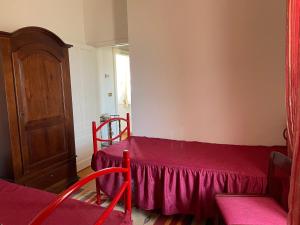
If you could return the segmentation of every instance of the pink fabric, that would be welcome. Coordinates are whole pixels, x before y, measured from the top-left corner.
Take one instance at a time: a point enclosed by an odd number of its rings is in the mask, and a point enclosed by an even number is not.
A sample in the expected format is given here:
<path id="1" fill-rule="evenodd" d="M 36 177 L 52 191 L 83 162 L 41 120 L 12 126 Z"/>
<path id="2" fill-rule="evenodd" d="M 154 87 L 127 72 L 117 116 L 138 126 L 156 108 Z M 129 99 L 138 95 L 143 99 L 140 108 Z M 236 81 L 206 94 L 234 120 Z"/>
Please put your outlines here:
<path id="1" fill-rule="evenodd" d="M 249 197 L 241 196 L 243 197 L 235 196 L 229 196 L 217 196 L 216 199 L 218 205 L 225 223 L 227 225 L 287 225 L 287 213 L 274 199 L 267 197 Z"/>
<path id="2" fill-rule="evenodd" d="M 139 207 L 148 210 L 157 209 L 161 209 L 162 213 L 167 215 L 179 213 L 186 214 L 193 214 L 199 217 L 209 217 L 214 215 L 215 211 L 215 206 L 214 197 L 216 193 L 265 193 L 267 180 L 267 173 L 269 157 L 271 151 L 286 151 L 285 147 L 242 146 L 180 141 L 153 138 L 139 137 L 131 137 L 131 138 L 111 146 L 102 151 L 99 151 L 92 161 L 93 170 L 99 170 L 107 167 L 116 166 L 121 166 L 122 152 L 125 148 L 130 151 L 133 186 L 134 193 L 133 195 L 135 204 Z M 109 175 L 97 180 L 105 193 L 112 196 L 120 186 L 123 178 L 121 174 Z"/>
<path id="3" fill-rule="evenodd" d="M 56 197 L 56 195 L 47 192 L 25 187 L 0 180 L 0 224 L 7 225 L 27 225 L 39 211 L 46 207 L 48 203 Z M 75 200 L 68 199 L 56 210 L 54 212 L 43 224 L 48 225 L 57 225 L 61 224 L 66 225 L 93 225 L 104 210 L 104 208 L 95 205 L 89 204 Z M 131 223 L 127 217 L 124 221 L 124 213 L 113 211 L 109 218 L 105 223 L 107 225 L 130 225 Z"/>

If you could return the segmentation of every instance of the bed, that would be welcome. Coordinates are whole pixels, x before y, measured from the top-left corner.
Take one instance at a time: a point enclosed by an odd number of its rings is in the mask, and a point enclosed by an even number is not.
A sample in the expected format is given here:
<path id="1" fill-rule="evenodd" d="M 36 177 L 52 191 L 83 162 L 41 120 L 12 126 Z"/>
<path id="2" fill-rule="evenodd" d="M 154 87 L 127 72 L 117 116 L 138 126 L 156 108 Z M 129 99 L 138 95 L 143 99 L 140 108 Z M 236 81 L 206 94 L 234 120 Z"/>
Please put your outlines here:
<path id="1" fill-rule="evenodd" d="M 98 149 L 98 142 L 107 141 L 98 137 L 97 134 L 105 124 L 103 124 L 98 127 L 93 123 L 94 152 L 92 160 L 92 168 L 96 171 L 107 167 L 116 166 L 120 166 L 122 162 L 121 157 L 122 149 L 128 149 L 131 155 L 131 165 L 133 200 L 134 204 L 138 207 L 147 210 L 159 209 L 164 215 L 179 214 L 192 214 L 200 218 L 204 218 L 213 217 L 216 210 L 214 197 L 216 193 L 263 194 L 266 190 L 268 165 L 270 152 L 274 151 L 285 152 L 286 148 L 282 146 L 264 147 L 266 146 L 245 146 L 233 145 L 213 144 L 197 142 L 179 141 L 155 138 L 130 136 L 126 139 L 101 150 Z M 120 185 L 123 178 L 115 173 L 104 178 L 97 179 L 97 187 L 109 196 L 113 196 L 116 190 Z M 126 128 L 122 132 L 130 127 L 129 114 L 126 119 L 121 119 L 128 123 Z M 119 118 L 112 118 L 113 122 Z M 130 130 L 126 130 L 130 135 Z"/>
<path id="2" fill-rule="evenodd" d="M 87 225 L 92 224 L 121 225 L 128 225 L 132 224 L 131 219 L 131 199 L 130 182 L 129 180 L 130 176 L 128 152 L 124 153 L 123 168 L 110 168 L 96 172 L 90 175 L 71 186 L 71 187 L 58 196 L 54 194 L 39 190 L 15 184 L 2 180 L 0 180 L 0 224 L 7 225 L 56 225 L 60 224 L 69 225 Z M 100 176 L 112 173 L 122 173 L 124 177 L 121 187 L 117 192 L 110 205 L 106 208 L 93 204 L 90 204 L 72 199 L 65 199 L 83 185 L 99 176 Z M 125 194 L 125 213 L 118 211 L 113 211 L 113 208 L 121 197 L 124 192 Z"/>

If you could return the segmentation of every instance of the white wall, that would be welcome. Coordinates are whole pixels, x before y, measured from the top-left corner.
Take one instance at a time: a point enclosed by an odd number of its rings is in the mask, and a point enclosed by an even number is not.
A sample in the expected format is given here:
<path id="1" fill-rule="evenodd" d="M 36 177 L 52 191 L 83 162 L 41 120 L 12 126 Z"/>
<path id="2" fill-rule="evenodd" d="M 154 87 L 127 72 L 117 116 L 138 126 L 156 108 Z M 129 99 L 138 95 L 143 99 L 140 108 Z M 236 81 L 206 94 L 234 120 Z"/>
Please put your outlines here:
<path id="1" fill-rule="evenodd" d="M 11 0 L 0 0 L 0 29 L 4 31 L 11 32 L 19 28 L 26 26 L 38 26 L 46 28 L 57 34 L 59 36 L 65 41 L 73 43 L 85 43 L 85 38 L 84 27 L 83 12 L 82 8 L 83 4 L 82 0 Z"/>
<path id="2" fill-rule="evenodd" d="M 116 107 L 115 76 L 115 72 L 113 49 L 112 47 L 104 47 L 100 48 L 97 48 L 98 66 L 99 85 L 100 89 L 99 94 L 101 105 L 101 113 L 116 114 Z M 112 92 L 112 96 L 107 95 Z"/>
<path id="3" fill-rule="evenodd" d="M 285 50 L 285 0 L 192 0 L 188 1 L 176 0 L 154 0 L 148 1 L 128 0 L 128 18 L 130 51 L 131 53 L 133 133 L 138 135 L 219 143 L 258 145 L 268 145 L 283 144 L 282 131 L 285 126 L 284 86 Z"/>
<path id="4" fill-rule="evenodd" d="M 97 57 L 97 53 L 95 48 L 83 45 L 84 46 L 77 46 L 74 48 L 70 49 L 70 68 L 72 87 L 73 111 L 74 120 L 75 140 L 77 159 L 77 169 L 80 170 L 90 165 L 93 150 L 91 126 L 92 121 L 99 121 L 100 111 L 100 105 L 98 79 Z"/>
<path id="5" fill-rule="evenodd" d="M 83 0 L 25 0 L 10 0 L 8 1 L 0 0 L 0 30 L 11 32 L 25 26 L 41 26 L 55 33 L 67 43 L 75 46 L 69 50 L 70 58 L 70 65 L 72 88 L 73 110 L 74 119 L 75 139 L 77 159 L 78 169 L 79 170 L 90 165 L 91 156 L 93 151 L 92 145 L 91 126 L 91 121 L 98 119 L 100 112 L 100 100 L 98 94 L 99 93 L 96 49 L 85 44 L 85 35 L 83 13 Z"/>
<path id="6" fill-rule="evenodd" d="M 126 43 L 128 40 L 127 12 L 127 0 L 84 0 L 84 17 L 85 23 L 86 39 L 87 43 L 96 47 L 105 46 L 111 46 L 115 44 Z"/>

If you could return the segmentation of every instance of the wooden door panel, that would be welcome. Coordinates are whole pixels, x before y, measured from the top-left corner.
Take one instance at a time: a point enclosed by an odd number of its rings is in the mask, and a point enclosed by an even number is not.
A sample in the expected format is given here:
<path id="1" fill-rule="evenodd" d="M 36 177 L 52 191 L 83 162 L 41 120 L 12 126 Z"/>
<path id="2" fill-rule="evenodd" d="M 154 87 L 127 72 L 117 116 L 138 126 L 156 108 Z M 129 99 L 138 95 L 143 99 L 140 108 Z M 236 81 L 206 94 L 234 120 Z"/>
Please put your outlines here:
<path id="1" fill-rule="evenodd" d="M 50 191 L 52 191 L 51 185 L 61 181 L 64 181 L 66 177 L 76 177 L 76 166 L 75 161 L 74 163 L 70 163 L 64 164 L 50 170 L 45 171 L 42 176 L 36 176 L 32 177 L 25 181 L 25 184 L 32 187 L 42 189 L 47 189 Z M 55 193 L 58 193 L 63 190 L 58 190 L 60 191 Z"/>
<path id="2" fill-rule="evenodd" d="M 57 161 L 59 157 L 65 157 L 69 154 L 66 147 L 65 132 L 64 124 L 60 124 L 52 126 L 46 128 L 42 128 L 31 130 L 27 132 L 28 154 L 26 157 L 28 165 L 24 164 L 24 169 L 26 173 L 27 165 L 30 168 L 38 166 L 42 163 L 44 168 L 44 166 L 50 166 L 45 164 L 47 164 L 51 161 Z M 48 160 L 49 162 L 44 162 Z M 26 154 L 26 152 L 23 153 Z"/>
<path id="3" fill-rule="evenodd" d="M 65 160 L 72 155 L 72 147 L 69 146 L 70 140 L 69 133 L 67 132 L 68 120 L 68 112 L 65 111 L 66 105 L 65 97 L 69 95 L 65 92 L 64 83 L 67 83 L 66 78 L 66 71 L 64 59 L 53 50 L 46 46 L 34 45 L 27 45 L 13 53 L 13 58 L 15 81 L 15 86 L 17 98 L 17 105 L 19 116 L 19 125 L 21 145 L 21 152 L 23 164 L 23 174 L 26 175 L 33 171 L 37 171 L 50 166 L 61 160 Z"/>
<path id="4" fill-rule="evenodd" d="M 24 121 L 26 123 L 39 120 L 46 118 L 62 115 L 64 114 L 64 107 L 62 81 L 62 66 L 60 61 L 55 57 L 44 51 L 37 52 L 19 60 L 20 80 L 21 84 L 20 89 L 23 107 Z"/>

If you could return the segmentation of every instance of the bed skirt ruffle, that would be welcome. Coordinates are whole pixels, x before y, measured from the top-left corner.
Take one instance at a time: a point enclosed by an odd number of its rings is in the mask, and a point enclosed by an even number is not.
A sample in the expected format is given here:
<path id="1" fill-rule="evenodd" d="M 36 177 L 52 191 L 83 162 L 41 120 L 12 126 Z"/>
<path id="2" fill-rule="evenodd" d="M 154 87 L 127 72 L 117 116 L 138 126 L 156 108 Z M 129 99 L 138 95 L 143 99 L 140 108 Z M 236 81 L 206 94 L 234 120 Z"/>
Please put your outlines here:
<path id="1" fill-rule="evenodd" d="M 136 161 L 131 160 L 131 169 L 133 197 L 133 203 L 136 207 L 147 210 L 159 209 L 163 215 L 182 214 L 191 214 L 197 216 L 199 219 L 212 217 L 216 214 L 215 200 L 214 198 L 216 193 L 234 193 L 263 194 L 266 190 L 267 180 L 266 176 L 249 176 L 228 171 L 193 168 L 189 168 L 177 166 L 173 167 Z M 123 181 L 123 174 L 111 174 L 97 179 L 102 191 L 110 197 L 114 196 L 117 191 L 120 187 Z M 122 166 L 122 159 L 120 158 L 108 155 L 100 151 L 96 162 L 92 159 L 92 166 L 94 170 L 98 170 L 109 167 L 118 167 Z"/>

